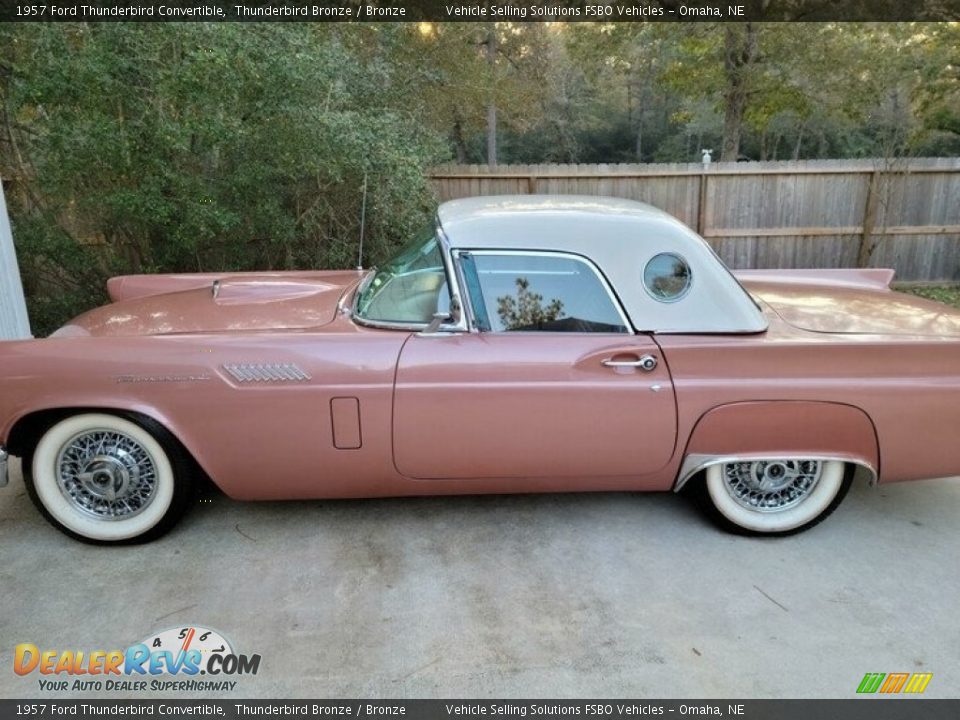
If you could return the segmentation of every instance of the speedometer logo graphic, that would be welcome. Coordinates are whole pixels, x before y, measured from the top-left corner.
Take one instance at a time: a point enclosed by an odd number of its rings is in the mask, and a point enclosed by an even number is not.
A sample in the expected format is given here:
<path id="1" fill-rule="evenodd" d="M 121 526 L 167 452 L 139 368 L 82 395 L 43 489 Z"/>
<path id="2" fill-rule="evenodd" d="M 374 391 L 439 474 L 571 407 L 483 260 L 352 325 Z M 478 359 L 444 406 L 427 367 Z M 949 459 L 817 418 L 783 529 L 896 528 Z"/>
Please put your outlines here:
<path id="1" fill-rule="evenodd" d="M 213 654 L 234 655 L 234 650 L 232 644 L 222 633 L 213 629 L 197 625 L 174 627 L 149 636 L 142 640 L 142 644 L 147 646 L 151 652 L 169 651 L 176 657 L 191 651 L 197 651 L 201 653 L 202 660 L 199 665 L 204 667 L 208 658 Z"/>

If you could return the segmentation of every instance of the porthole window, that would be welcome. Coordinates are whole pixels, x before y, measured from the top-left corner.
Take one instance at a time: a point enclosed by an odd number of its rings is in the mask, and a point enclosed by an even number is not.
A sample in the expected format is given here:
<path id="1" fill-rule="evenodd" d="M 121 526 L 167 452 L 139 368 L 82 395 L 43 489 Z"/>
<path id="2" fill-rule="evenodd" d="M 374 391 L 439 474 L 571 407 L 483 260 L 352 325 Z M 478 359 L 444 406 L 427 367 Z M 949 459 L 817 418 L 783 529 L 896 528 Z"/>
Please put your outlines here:
<path id="1" fill-rule="evenodd" d="M 692 282 L 692 271 L 683 257 L 673 253 L 660 253 L 655 256 L 646 264 L 643 274 L 643 280 L 644 288 L 650 296 L 661 302 L 674 302 L 684 297 L 689 290 Z"/>

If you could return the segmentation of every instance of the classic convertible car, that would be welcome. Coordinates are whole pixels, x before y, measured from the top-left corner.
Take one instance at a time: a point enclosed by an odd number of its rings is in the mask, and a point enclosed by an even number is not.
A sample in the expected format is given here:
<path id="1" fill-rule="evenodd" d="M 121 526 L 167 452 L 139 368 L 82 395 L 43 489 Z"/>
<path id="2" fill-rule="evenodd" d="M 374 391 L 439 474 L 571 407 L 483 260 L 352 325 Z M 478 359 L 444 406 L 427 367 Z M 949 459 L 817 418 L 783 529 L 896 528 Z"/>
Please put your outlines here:
<path id="1" fill-rule="evenodd" d="M 781 535 L 811 527 L 835 509 L 858 474 L 871 484 L 960 474 L 960 310 L 890 291 L 891 270 L 747 271 L 731 274 L 701 238 L 674 218 L 643 203 L 588 197 L 525 196 L 464 199 L 441 205 L 435 223 L 377 270 L 113 277 L 108 287 L 113 303 L 81 315 L 47 339 L 2 343 L 0 354 L 0 485 L 7 482 L 7 453 L 20 456 L 28 492 L 45 518 L 72 537 L 100 544 L 153 539 L 171 528 L 187 507 L 194 478 L 205 474 L 230 497 L 248 500 L 574 491 L 693 491 L 722 526 L 743 533 Z"/>

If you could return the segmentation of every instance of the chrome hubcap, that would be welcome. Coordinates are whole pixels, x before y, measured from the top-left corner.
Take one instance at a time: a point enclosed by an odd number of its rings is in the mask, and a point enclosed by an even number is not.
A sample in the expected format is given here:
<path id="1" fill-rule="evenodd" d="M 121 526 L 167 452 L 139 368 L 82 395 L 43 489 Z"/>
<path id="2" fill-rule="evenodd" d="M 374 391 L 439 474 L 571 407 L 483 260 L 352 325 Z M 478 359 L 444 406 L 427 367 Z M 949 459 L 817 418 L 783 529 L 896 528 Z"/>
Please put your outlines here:
<path id="1" fill-rule="evenodd" d="M 142 512 L 155 498 L 157 487 L 157 473 L 154 460 L 144 447 L 131 437 L 114 431 L 96 430 L 79 434 L 67 442 L 60 451 L 57 462 L 58 476 L 61 491 L 73 507 L 83 513 L 101 520 L 116 520 L 129 518 Z"/>
<path id="2" fill-rule="evenodd" d="M 822 466 L 821 461 L 803 460 L 777 460 L 773 461 L 738 462 L 726 464 L 723 468 L 723 475 L 728 492 L 742 506 L 761 512 L 779 512 L 795 506 L 801 502 L 813 491 L 821 476 Z"/>

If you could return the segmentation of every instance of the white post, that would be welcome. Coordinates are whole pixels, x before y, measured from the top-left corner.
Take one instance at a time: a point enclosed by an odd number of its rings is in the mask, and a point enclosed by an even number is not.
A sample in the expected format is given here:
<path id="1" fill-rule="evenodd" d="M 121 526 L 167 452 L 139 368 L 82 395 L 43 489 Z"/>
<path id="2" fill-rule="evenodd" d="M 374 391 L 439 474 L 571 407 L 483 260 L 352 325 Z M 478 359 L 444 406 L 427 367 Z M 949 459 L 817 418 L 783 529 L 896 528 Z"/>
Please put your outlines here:
<path id="1" fill-rule="evenodd" d="M 11 227 L 6 207 L 2 185 L 0 181 L 0 340 L 24 339 L 32 337 L 30 329 L 25 300 L 13 240 Z"/>

